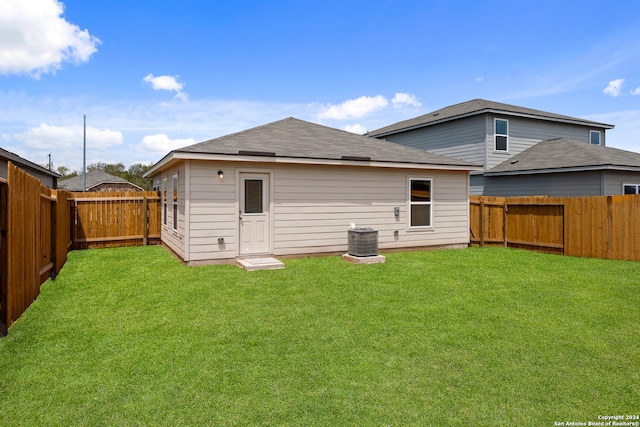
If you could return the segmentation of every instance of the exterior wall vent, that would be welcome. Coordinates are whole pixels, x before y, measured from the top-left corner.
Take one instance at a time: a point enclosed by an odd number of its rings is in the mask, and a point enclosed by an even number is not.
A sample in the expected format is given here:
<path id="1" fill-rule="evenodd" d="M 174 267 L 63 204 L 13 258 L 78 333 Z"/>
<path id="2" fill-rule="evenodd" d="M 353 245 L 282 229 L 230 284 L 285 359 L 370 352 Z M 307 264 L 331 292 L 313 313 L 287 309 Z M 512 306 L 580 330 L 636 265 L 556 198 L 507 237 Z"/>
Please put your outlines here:
<path id="1" fill-rule="evenodd" d="M 354 227 L 348 230 L 348 251 L 349 255 L 361 257 L 374 256 L 378 256 L 378 231 L 368 227 Z"/>

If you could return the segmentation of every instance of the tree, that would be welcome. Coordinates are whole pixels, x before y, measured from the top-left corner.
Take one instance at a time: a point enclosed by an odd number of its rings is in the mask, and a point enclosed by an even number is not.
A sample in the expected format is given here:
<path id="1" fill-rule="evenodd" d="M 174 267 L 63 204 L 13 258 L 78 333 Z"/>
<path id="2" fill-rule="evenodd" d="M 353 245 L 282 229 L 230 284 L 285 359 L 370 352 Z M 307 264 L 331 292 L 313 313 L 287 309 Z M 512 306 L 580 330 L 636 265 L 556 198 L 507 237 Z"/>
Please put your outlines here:
<path id="1" fill-rule="evenodd" d="M 79 172 L 75 171 L 71 171 L 71 169 L 65 166 L 61 165 L 54 169 L 60 176 L 61 174 L 61 180 L 73 177 L 79 175 Z"/>
<path id="2" fill-rule="evenodd" d="M 148 191 L 151 187 L 152 181 L 147 178 L 143 178 L 142 175 L 154 165 L 152 164 L 134 163 L 126 170 L 123 163 L 109 164 L 102 162 L 98 162 L 87 165 L 87 172 L 98 171 L 102 171 L 114 176 L 120 177 Z M 81 175 L 83 171 L 71 172 L 69 168 L 64 166 L 59 166 L 57 170 L 64 180 L 64 178 Z"/>
<path id="3" fill-rule="evenodd" d="M 130 165 L 128 171 L 126 172 L 128 176 L 128 180 L 133 183 L 147 190 L 151 188 L 152 183 L 151 179 L 142 177 L 145 172 L 151 168 L 154 164 L 133 163 L 135 164 Z"/>
<path id="4" fill-rule="evenodd" d="M 122 175 L 126 173 L 124 164 L 120 163 L 114 164 L 108 164 L 101 162 L 93 163 L 87 166 L 87 172 L 94 171 L 103 171 L 107 173 L 115 176 L 119 176 L 126 179 L 126 177 Z"/>

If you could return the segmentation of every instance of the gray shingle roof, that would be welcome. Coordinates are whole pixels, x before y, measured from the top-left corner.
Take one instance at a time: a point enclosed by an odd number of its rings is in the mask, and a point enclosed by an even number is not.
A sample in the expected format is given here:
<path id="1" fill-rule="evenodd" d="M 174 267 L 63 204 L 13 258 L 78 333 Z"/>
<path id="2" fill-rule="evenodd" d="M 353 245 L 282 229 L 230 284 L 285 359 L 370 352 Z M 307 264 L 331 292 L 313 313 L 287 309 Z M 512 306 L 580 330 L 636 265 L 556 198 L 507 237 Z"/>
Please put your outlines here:
<path id="1" fill-rule="evenodd" d="M 293 118 L 285 119 L 200 143 L 176 150 L 171 153 L 187 153 L 241 155 L 253 155 L 284 158 L 296 158 L 330 160 L 354 160 L 446 166 L 467 167 L 475 169 L 478 165 L 413 148 L 312 123 Z"/>
<path id="2" fill-rule="evenodd" d="M 142 190 L 142 188 L 120 177 L 109 174 L 103 171 L 91 171 L 86 173 L 86 188 L 89 192 L 94 187 L 106 183 L 110 184 L 114 183 L 121 184 L 129 184 Z M 77 176 L 62 180 L 58 182 L 58 187 L 65 190 L 79 192 L 83 191 L 83 178 L 82 174 Z"/>
<path id="3" fill-rule="evenodd" d="M 640 153 L 633 152 L 587 143 L 566 138 L 560 138 L 543 141 L 504 162 L 484 173 L 488 176 L 530 173 L 559 172 L 570 170 L 599 170 L 603 169 L 626 170 L 636 170 L 640 172 Z"/>
<path id="4" fill-rule="evenodd" d="M 398 122 L 370 132 L 367 134 L 370 136 L 380 137 L 385 135 L 407 130 L 431 125 L 468 116 L 492 112 L 507 115 L 528 117 L 556 121 L 580 124 L 610 129 L 614 127 L 613 125 L 595 122 L 587 120 L 518 106 L 480 99 L 476 99 L 466 102 L 450 106 L 410 119 Z"/>

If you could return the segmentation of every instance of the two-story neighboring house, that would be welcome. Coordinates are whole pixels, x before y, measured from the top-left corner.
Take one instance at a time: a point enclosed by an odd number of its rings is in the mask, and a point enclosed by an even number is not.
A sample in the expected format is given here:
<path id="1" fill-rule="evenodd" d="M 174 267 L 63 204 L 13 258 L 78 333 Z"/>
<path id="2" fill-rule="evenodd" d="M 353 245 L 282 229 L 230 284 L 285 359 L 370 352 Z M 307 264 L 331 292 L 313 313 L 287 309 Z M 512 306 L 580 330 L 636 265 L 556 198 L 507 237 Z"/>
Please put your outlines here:
<path id="1" fill-rule="evenodd" d="M 603 195 L 630 193 L 634 184 L 636 193 L 640 188 L 640 154 L 606 147 L 606 129 L 612 129 L 613 125 L 480 99 L 476 99 L 448 107 L 411 119 L 399 122 L 368 133 L 372 137 L 383 139 L 474 163 L 483 165 L 483 172 L 472 172 L 470 179 L 471 194 L 508 196 L 523 195 L 548 195 L 552 196 Z"/>

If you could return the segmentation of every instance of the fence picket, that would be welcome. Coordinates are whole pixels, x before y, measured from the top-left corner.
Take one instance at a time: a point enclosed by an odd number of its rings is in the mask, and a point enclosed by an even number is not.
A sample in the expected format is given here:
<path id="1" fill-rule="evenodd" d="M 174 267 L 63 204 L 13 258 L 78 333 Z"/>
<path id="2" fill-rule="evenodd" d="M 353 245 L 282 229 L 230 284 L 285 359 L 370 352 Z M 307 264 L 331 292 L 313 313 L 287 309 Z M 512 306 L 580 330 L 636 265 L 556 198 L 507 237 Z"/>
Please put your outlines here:
<path id="1" fill-rule="evenodd" d="M 79 249 L 142 245 L 145 241 L 145 232 L 147 244 L 160 244 L 160 199 L 158 193 L 153 191 L 144 192 L 111 192 L 71 193 L 70 199 L 74 202 L 74 212 L 77 223 L 73 225 L 74 231 L 73 249 Z M 142 211 L 145 198 L 148 214 Z M 146 222 L 147 226 L 142 225 Z"/>
<path id="2" fill-rule="evenodd" d="M 470 196 L 470 244 L 500 244 L 495 237 L 499 235 L 506 241 L 508 246 L 535 249 L 575 256 L 632 260 L 640 261 L 640 195 L 626 195 L 622 196 L 606 196 L 551 198 L 542 197 L 512 198 L 501 198 L 481 196 Z M 496 216 L 493 210 L 499 204 L 504 210 L 504 215 L 501 219 L 502 223 L 496 223 L 486 218 Z M 482 218 L 483 226 L 479 226 Z"/>

